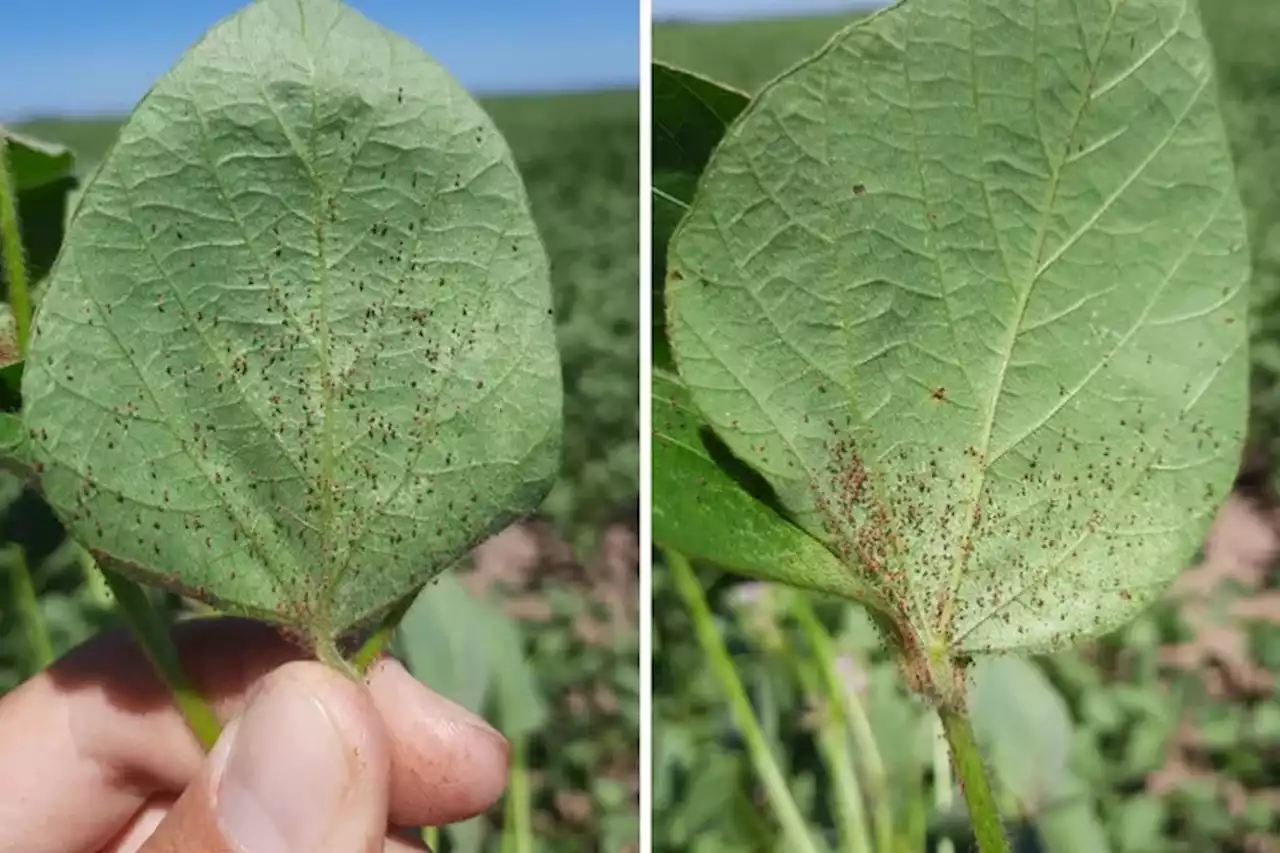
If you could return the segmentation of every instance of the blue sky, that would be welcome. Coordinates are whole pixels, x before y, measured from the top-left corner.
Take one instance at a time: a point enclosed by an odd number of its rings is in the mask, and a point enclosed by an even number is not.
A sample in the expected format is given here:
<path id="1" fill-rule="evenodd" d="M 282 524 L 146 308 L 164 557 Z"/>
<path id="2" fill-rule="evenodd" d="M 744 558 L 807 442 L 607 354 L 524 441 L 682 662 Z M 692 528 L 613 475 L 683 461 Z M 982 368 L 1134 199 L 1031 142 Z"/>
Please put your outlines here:
<path id="1" fill-rule="evenodd" d="M 727 19 L 774 15 L 789 15 L 822 12 L 860 11 L 886 5 L 885 0 L 652 0 L 652 13 L 655 20 L 667 18 L 710 19 Z"/>
<path id="2" fill-rule="evenodd" d="M 34 114 L 89 114 L 127 111 L 207 28 L 246 4 L 242 0 L 65 0 L 55 5 L 6 1 L 0 44 L 0 117 L 10 120 Z M 590 88 L 638 84 L 639 16 L 637 0 L 347 0 L 368 17 L 411 38 L 429 52 L 469 88 L 479 93 Z"/>

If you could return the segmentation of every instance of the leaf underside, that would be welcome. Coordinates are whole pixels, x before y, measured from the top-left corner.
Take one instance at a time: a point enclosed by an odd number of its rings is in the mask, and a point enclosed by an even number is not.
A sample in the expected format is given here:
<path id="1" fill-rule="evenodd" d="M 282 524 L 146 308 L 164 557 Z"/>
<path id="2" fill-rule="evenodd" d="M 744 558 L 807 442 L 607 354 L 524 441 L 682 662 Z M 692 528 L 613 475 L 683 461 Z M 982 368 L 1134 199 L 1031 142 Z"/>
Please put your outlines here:
<path id="1" fill-rule="evenodd" d="M 86 191 L 40 306 L 24 381 L 25 419 L 48 499 L 82 542 L 113 567 L 230 609 L 294 626 L 327 639 L 379 612 L 459 559 L 474 542 L 538 504 L 558 466 L 562 397 L 546 258 L 509 150 L 482 109 L 426 53 L 333 0 L 261 0 L 216 26 L 144 97 Z"/>
<path id="2" fill-rule="evenodd" d="M 671 347 L 695 403 L 733 452 L 761 472 L 802 526 L 882 591 L 915 641 L 951 655 L 1057 648 L 1119 626 L 1163 590 L 1198 542 L 1237 470 L 1246 406 L 1246 286 L 1249 270 L 1243 217 L 1216 102 L 1210 56 L 1193 3 L 1174 0 L 912 0 L 843 31 L 823 51 L 768 87 L 727 133 L 671 246 L 667 287 Z"/>
<path id="3" fill-rule="evenodd" d="M 875 603 L 875 592 L 859 577 L 844 570 L 844 566 L 823 545 L 776 513 L 768 504 L 754 496 L 729 474 L 730 459 L 718 458 L 711 446 L 713 438 L 688 399 L 688 392 L 678 378 L 655 367 L 652 382 L 652 527 L 654 540 L 691 558 L 708 560 L 723 568 L 756 577 Z"/>

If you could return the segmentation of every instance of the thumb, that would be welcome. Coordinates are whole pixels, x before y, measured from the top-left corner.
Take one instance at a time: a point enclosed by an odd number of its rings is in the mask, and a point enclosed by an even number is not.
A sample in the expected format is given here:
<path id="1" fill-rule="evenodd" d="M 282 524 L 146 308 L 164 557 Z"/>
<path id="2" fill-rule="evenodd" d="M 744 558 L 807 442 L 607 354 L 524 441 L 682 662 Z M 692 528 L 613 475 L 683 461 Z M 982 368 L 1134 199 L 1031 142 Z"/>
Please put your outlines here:
<path id="1" fill-rule="evenodd" d="M 315 662 L 294 662 L 281 667 L 265 679 L 239 718 L 230 724 L 208 756 L 199 776 L 186 790 L 139 853 L 344 853 L 381 850 L 387 827 L 389 762 L 388 735 L 366 689 L 326 666 Z"/>

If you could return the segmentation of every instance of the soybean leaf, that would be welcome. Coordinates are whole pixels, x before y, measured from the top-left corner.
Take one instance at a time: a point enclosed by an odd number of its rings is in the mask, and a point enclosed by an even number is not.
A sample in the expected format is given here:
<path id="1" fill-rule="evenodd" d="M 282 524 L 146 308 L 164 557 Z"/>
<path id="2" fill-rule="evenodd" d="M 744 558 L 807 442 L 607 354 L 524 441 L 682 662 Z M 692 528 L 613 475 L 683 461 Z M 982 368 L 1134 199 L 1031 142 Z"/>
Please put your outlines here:
<path id="1" fill-rule="evenodd" d="M 482 713 L 494 680 L 494 656 L 489 643 L 489 628 L 495 617 L 489 606 L 473 597 L 452 574 L 444 574 L 420 593 L 399 624 L 396 634 L 396 644 L 408 669 L 417 679 L 458 704 L 476 713 Z"/>
<path id="2" fill-rule="evenodd" d="M 495 608 L 489 636 L 495 668 L 494 695 L 494 718 L 501 726 L 504 734 L 509 737 L 529 737 L 546 723 L 549 710 L 534 671 L 525 653 L 524 636 L 517 622 Z"/>
<path id="3" fill-rule="evenodd" d="M 665 309 L 662 284 L 665 280 L 665 265 L 669 239 L 692 199 L 698 179 L 729 124 L 743 111 L 748 100 L 745 94 L 688 71 L 658 62 L 651 64 L 652 90 L 653 177 L 652 184 L 653 224 L 651 246 L 653 268 L 654 366 L 671 367 L 663 320 Z"/>
<path id="4" fill-rule="evenodd" d="M 0 412 L 0 467 L 20 472 L 25 474 L 30 452 L 27 430 L 18 414 L 7 412 Z"/>
<path id="5" fill-rule="evenodd" d="M 87 187 L 40 307 L 23 385 L 25 413 L 50 504 L 105 565 L 228 609 L 302 628 L 319 644 L 373 617 L 450 565 L 479 540 L 537 505 L 550 486 L 559 458 L 562 391 L 552 323 L 547 261 L 508 147 L 483 111 L 442 68 L 416 46 L 333 0 L 259 0 L 212 29 L 143 99 Z"/>
<path id="6" fill-rule="evenodd" d="M 685 208 L 692 199 L 698 178 L 727 128 L 748 104 L 747 96 L 741 92 L 688 71 L 655 61 L 652 65 L 653 147 L 653 190 L 655 201 L 667 199 L 677 208 Z"/>
<path id="7" fill-rule="evenodd" d="M 651 512 L 654 540 L 689 557 L 710 561 L 720 567 L 767 580 L 774 580 L 854 598 L 874 598 L 874 592 L 820 543 L 752 495 L 724 469 L 707 444 L 716 437 L 702 425 L 679 378 L 657 368 L 652 374 L 652 499 Z"/>
<path id="8" fill-rule="evenodd" d="M 60 184 L 74 176 L 74 155 L 66 146 L 41 140 L 28 135 L 0 129 L 5 138 L 7 159 L 16 191 L 20 193 L 52 184 Z"/>
<path id="9" fill-rule="evenodd" d="M 489 830 L 489 825 L 484 814 L 463 821 L 455 822 L 441 828 L 441 833 L 449 839 L 450 849 L 462 853 L 483 853 L 485 840 Z"/>
<path id="10" fill-rule="evenodd" d="M 37 282 L 47 274 L 53 263 L 63 240 L 69 196 L 77 184 L 74 156 L 69 148 L 0 128 L 0 133 L 4 138 L 3 150 L 15 185 L 25 263 L 30 281 Z M 7 285 L 2 264 L 0 264 L 0 280 L 7 298 Z"/>
<path id="11" fill-rule="evenodd" d="M 1113 849 L 1106 829 L 1095 806 L 1093 793 L 1085 783 L 1071 773 L 1063 779 L 1057 800 L 1035 818 L 1036 831 L 1041 840 L 1046 853 L 1109 853 Z"/>
<path id="12" fill-rule="evenodd" d="M 544 699 L 524 653 L 524 639 L 517 623 L 491 602 L 475 597 L 454 576 L 445 574 L 422 591 L 407 612 L 397 631 L 396 642 L 410 671 L 419 680 L 468 709 L 482 714 L 492 706 L 497 720 L 507 736 L 526 735 L 541 726 L 547 713 Z"/>
<path id="13" fill-rule="evenodd" d="M 1034 816 L 1062 796 L 1068 773 L 1068 759 L 1072 730 L 1070 713 L 1062 697 L 1035 664 L 1022 657 L 981 658 L 973 667 L 970 707 L 975 732 L 999 783 L 1016 798 L 1021 814 Z"/>
<path id="14" fill-rule="evenodd" d="M 984 651 L 1056 648 L 1121 624 L 1159 594 L 1199 540 L 1237 468 L 1246 399 L 1245 319 L 1248 255 L 1242 214 L 1217 105 L 1211 59 L 1194 4 L 1173 0 L 912 0 L 853 25 L 758 96 L 716 150 L 690 212 L 672 239 L 668 288 L 671 346 L 698 408 L 736 454 L 761 472 L 796 519 L 893 600 L 898 621 L 932 660 Z"/>

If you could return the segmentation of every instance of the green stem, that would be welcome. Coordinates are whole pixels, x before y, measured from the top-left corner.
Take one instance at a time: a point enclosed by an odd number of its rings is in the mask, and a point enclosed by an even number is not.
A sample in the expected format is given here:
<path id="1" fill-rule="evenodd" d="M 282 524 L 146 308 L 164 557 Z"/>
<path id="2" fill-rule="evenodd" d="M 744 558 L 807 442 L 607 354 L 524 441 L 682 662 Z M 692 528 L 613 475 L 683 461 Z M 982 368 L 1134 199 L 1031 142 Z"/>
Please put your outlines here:
<path id="1" fill-rule="evenodd" d="M 122 614 L 157 673 L 171 692 L 175 704 L 206 751 L 212 748 L 221 732 L 221 726 L 216 716 L 191 683 L 182 669 L 178 654 L 167 626 L 151 604 L 141 586 L 113 571 L 102 569 L 103 577 L 114 596 Z"/>
<path id="2" fill-rule="evenodd" d="M 772 754 L 724 643 L 716 628 L 703 591 L 687 559 L 674 550 L 664 549 L 667 567 L 688 610 L 699 642 L 710 661 L 712 669 L 728 697 L 734 718 L 745 739 L 750 757 L 781 826 L 787 842 L 784 848 L 795 853 L 817 853 L 813 839 L 797 805 L 788 788 L 787 782 Z"/>
<path id="3" fill-rule="evenodd" d="M 30 334 L 32 312 L 17 207 L 16 191 L 8 163 L 8 142 L 4 130 L 0 126 L 0 255 L 3 259 L 9 301 L 14 319 L 16 341 L 20 358 L 25 356 Z"/>
<path id="4" fill-rule="evenodd" d="M 103 573 L 90 553 L 73 540 L 68 543 L 74 548 L 82 573 L 85 585 L 91 601 L 94 605 L 103 609 L 109 609 L 111 605 L 111 593 Z"/>
<path id="5" fill-rule="evenodd" d="M 980 853 L 1011 853 L 999 811 L 966 708 L 962 698 L 954 702 L 943 703 L 938 711 L 944 733 L 950 749 L 953 765 L 968 807 L 969 815 Z"/>
<path id="6" fill-rule="evenodd" d="M 905 816 L 904 825 L 899 836 L 901 840 L 900 848 L 913 851 L 923 850 L 926 846 L 928 830 L 929 810 L 927 806 L 923 777 L 918 774 L 911 774 L 908 778 L 909 789 L 905 796 L 904 808 Z"/>
<path id="7" fill-rule="evenodd" d="M 856 691 L 842 684 L 838 675 L 834 643 L 814 611 L 807 597 L 797 593 L 793 598 L 793 612 L 816 653 L 827 689 L 833 700 L 839 702 L 851 737 L 862 765 L 872 806 L 876 848 L 881 851 L 892 851 L 894 835 L 893 802 L 888 789 L 888 777 L 868 715 Z"/>
<path id="8" fill-rule="evenodd" d="M 314 651 L 317 659 L 338 671 L 346 675 L 354 681 L 359 681 L 362 677 L 362 673 L 356 670 L 352 663 L 343 657 L 342 653 L 334 639 L 322 635 L 313 637 Z"/>
<path id="9" fill-rule="evenodd" d="M 11 575 L 12 593 L 20 623 L 32 656 L 31 673 L 38 672 L 53 662 L 54 654 L 47 627 L 40 609 L 28 563 L 22 545 L 14 543 L 5 549 Z"/>
<path id="10" fill-rule="evenodd" d="M 953 806 L 953 782 L 947 742 L 940 718 L 934 716 L 934 732 L 932 753 L 934 777 L 934 800 L 937 813 L 943 816 L 949 815 Z M 955 853 L 954 843 L 949 836 L 945 836 L 938 841 L 937 853 Z"/>
<path id="11" fill-rule="evenodd" d="M 514 737 L 511 744 L 512 756 L 507 797 L 507 812 L 504 830 L 503 851 L 507 851 L 507 843 L 510 839 L 510 853 L 532 853 L 533 847 L 532 818 L 532 807 L 528 782 L 525 752 L 525 741 L 523 737 Z"/>
<path id="12" fill-rule="evenodd" d="M 424 844 L 428 846 L 433 851 L 439 851 L 439 827 L 423 827 L 421 831 L 421 838 Z"/>
<path id="13" fill-rule="evenodd" d="M 838 697 L 832 695 L 821 672 L 822 667 L 798 661 L 794 655 L 789 655 L 806 691 L 816 696 L 825 696 L 826 716 L 819 728 L 818 745 L 832 779 L 832 806 L 837 818 L 843 849 L 850 853 L 872 853 L 871 837 L 868 832 L 863 794 L 854 761 L 849 751 L 844 716 Z"/>
<path id="14" fill-rule="evenodd" d="M 415 590 L 395 604 L 379 622 L 378 626 L 359 648 L 351 661 L 351 666 L 358 674 L 363 674 L 384 650 L 394 632 L 417 597 L 419 591 Z"/>

